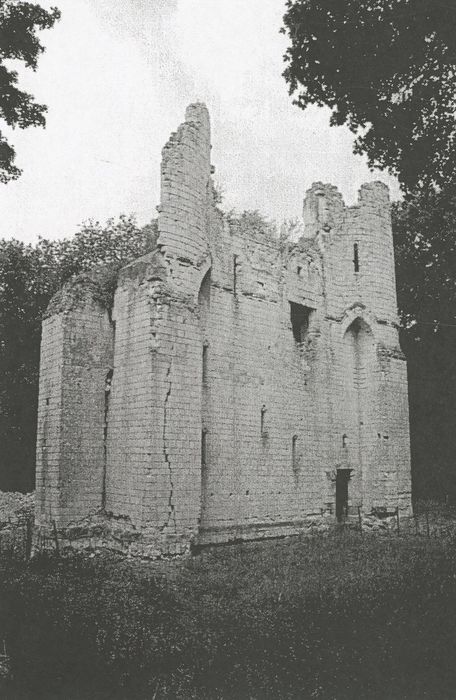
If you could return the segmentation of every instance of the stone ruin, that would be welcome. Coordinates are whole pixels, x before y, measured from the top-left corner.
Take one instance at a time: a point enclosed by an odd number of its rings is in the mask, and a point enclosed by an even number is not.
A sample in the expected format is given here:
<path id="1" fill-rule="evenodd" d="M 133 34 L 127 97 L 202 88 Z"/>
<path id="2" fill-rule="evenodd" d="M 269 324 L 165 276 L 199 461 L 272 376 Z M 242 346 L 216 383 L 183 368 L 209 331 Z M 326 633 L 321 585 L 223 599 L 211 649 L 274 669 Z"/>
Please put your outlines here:
<path id="1" fill-rule="evenodd" d="M 386 186 L 377 182 L 362 186 L 356 206 L 346 207 L 336 187 L 317 183 L 305 195 L 302 225 L 287 239 L 232 227 L 219 209 L 212 180 L 210 126 L 207 108 L 199 102 L 188 107 L 185 120 L 163 148 L 157 248 L 119 271 L 113 307 L 108 309 L 96 279 L 81 277 L 71 281 L 53 298 L 43 323 L 38 420 L 36 533 L 58 531 L 60 539 L 83 545 L 106 546 L 142 556 L 177 554 L 203 544 L 295 534 L 322 520 L 332 522 L 360 514 L 411 512 L 411 488 L 406 364 L 399 345 L 389 194 Z"/>

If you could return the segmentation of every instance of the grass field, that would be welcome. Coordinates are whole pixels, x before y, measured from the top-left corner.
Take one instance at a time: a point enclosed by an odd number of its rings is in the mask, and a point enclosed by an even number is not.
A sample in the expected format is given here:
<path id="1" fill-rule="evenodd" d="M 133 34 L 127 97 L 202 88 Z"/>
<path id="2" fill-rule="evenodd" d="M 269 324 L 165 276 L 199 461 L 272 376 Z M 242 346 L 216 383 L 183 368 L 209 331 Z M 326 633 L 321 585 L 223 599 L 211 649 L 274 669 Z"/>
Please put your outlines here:
<path id="1" fill-rule="evenodd" d="M 13 667 L 13 680 L 0 689 L 1 698 L 44 700 L 204 698 L 311 698 L 345 700 L 378 698 L 383 700 L 456 697 L 456 540 L 419 537 L 366 536 L 346 531 L 325 536 L 242 544 L 206 550 L 194 558 L 152 563 L 131 562 L 105 555 L 34 559 L 28 564 L 0 559 L 0 645 L 4 637 Z"/>

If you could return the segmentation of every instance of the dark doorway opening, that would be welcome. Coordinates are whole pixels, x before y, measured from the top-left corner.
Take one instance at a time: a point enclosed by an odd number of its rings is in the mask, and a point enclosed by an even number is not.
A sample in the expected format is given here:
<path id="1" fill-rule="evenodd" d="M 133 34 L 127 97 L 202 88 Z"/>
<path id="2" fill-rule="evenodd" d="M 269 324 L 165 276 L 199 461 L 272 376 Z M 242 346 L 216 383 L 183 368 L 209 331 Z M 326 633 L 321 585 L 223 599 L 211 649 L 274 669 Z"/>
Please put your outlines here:
<path id="1" fill-rule="evenodd" d="M 336 517 L 338 522 L 342 522 L 348 514 L 348 485 L 352 469 L 338 469 L 336 477 Z"/>

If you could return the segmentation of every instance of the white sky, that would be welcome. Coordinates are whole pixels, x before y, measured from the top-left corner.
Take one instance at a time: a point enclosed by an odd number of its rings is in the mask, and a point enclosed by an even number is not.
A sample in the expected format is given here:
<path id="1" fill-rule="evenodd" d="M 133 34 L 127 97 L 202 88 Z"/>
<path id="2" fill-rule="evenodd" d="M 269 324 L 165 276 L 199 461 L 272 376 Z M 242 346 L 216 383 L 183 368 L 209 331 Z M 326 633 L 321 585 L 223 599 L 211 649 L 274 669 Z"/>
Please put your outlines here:
<path id="1" fill-rule="evenodd" d="M 378 178 L 392 185 L 392 195 L 398 196 L 397 184 L 383 173 L 370 173 L 363 158 L 352 154 L 352 135 L 344 128 L 329 127 L 327 110 L 313 108 L 304 112 L 293 106 L 284 80 L 282 56 L 288 40 L 279 33 L 285 0 L 41 0 L 42 6 L 58 5 L 63 17 L 53 29 L 41 35 L 46 48 L 36 72 L 21 72 L 21 85 L 49 107 L 46 129 L 15 130 L 11 138 L 17 149 L 17 164 L 25 171 L 19 181 L 0 186 L 0 237 L 34 241 L 38 235 L 53 238 L 71 235 L 82 221 L 134 213 L 142 224 L 154 217 L 159 199 L 160 152 L 169 135 L 182 122 L 186 104 L 196 100 L 205 101 L 211 113 L 214 175 L 224 194 L 224 208 L 257 209 L 276 221 L 301 215 L 303 193 L 316 179 L 337 185 L 350 205 L 355 200 L 358 187 L 364 182 Z"/>

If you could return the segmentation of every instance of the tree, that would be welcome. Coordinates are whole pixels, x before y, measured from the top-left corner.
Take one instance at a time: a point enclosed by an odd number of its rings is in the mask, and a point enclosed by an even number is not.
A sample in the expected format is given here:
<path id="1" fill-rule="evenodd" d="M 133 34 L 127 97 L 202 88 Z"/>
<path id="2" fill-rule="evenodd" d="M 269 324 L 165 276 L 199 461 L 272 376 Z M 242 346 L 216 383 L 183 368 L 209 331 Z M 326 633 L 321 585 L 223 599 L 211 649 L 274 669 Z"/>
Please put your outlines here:
<path id="1" fill-rule="evenodd" d="M 423 193 L 393 206 L 393 223 L 398 303 L 402 322 L 401 343 L 408 360 L 409 394 L 414 496 L 450 496 L 456 500 L 456 477 L 453 458 L 456 453 L 456 306 L 456 194 L 431 192 Z"/>
<path id="2" fill-rule="evenodd" d="M 41 288 L 39 251 L 18 241 L 1 241 L 0 247 L 0 443 L 2 447 L 0 453 L 0 490 L 29 490 L 33 485 L 33 472 L 30 467 L 34 462 L 34 453 L 36 413 L 36 395 L 38 380 L 40 333 L 40 313 L 45 309 L 46 291 Z"/>
<path id="3" fill-rule="evenodd" d="M 72 276 L 95 268 L 107 287 L 107 297 L 112 293 L 118 268 L 155 248 L 158 235 L 156 221 L 140 229 L 132 217 L 121 216 L 117 221 L 110 219 L 104 227 L 98 222 L 89 222 L 83 225 L 73 238 L 56 241 L 41 239 L 36 246 L 27 245 L 15 240 L 0 240 L 0 490 L 32 490 L 34 483 L 37 397 L 38 399 L 39 358 L 42 316 L 52 295 Z"/>
<path id="4" fill-rule="evenodd" d="M 234 210 L 230 210 L 226 215 L 226 219 L 230 228 L 233 233 L 238 233 L 242 235 L 269 237 L 273 238 L 277 237 L 277 233 L 275 223 L 270 221 L 257 210 L 245 210 L 239 213 Z"/>
<path id="5" fill-rule="evenodd" d="M 406 192 L 435 187 L 443 188 L 455 184 L 456 158 L 456 3 L 445 0 L 288 0 L 282 32 L 288 34 L 290 43 L 284 58 L 288 65 L 283 74 L 296 104 L 303 109 L 312 104 L 328 106 L 332 110 L 331 125 L 347 125 L 356 136 L 354 152 L 367 154 L 369 166 L 388 170 L 397 176 Z"/>
<path id="6" fill-rule="evenodd" d="M 46 11 L 37 4 L 18 0 L 0 0 L 0 116 L 9 127 L 18 127 L 22 129 L 32 126 L 45 126 L 45 118 L 46 106 L 35 102 L 33 96 L 18 88 L 18 73 L 4 62 L 10 60 L 17 60 L 36 71 L 39 55 L 45 50 L 37 36 L 37 32 L 52 27 L 60 17 L 60 13 L 56 8 Z M 21 171 L 15 164 L 15 149 L 0 131 L 0 182 L 4 183 L 19 178 Z"/>

